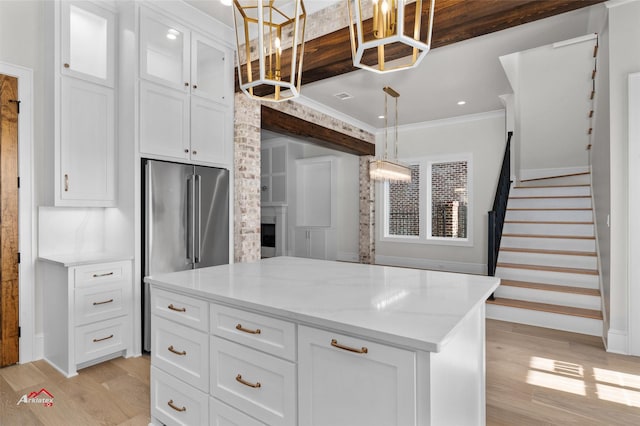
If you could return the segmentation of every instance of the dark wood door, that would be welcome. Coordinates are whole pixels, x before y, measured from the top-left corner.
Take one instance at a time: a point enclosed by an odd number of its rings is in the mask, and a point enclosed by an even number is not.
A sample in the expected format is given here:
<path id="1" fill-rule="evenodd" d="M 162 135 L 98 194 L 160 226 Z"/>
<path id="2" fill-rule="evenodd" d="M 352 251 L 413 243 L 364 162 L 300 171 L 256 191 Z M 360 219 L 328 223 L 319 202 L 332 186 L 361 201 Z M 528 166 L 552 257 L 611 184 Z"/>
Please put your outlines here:
<path id="1" fill-rule="evenodd" d="M 19 297 L 18 210 L 18 123 L 19 103 L 17 78 L 0 74 L 0 287 L 0 366 L 5 366 L 17 363 L 19 359 Z"/>

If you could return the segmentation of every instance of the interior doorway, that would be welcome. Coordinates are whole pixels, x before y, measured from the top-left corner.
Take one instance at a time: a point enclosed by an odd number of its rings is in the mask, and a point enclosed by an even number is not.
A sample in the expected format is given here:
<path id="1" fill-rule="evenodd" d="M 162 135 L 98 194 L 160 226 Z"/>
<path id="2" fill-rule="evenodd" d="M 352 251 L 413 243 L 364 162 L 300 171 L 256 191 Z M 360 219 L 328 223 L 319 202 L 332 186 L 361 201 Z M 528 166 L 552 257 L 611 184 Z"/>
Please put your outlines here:
<path id="1" fill-rule="evenodd" d="M 19 361 L 19 339 L 20 335 L 19 320 L 19 213 L 18 188 L 18 117 L 20 105 L 18 93 L 18 78 L 0 74 L 0 367 L 14 364 Z"/>

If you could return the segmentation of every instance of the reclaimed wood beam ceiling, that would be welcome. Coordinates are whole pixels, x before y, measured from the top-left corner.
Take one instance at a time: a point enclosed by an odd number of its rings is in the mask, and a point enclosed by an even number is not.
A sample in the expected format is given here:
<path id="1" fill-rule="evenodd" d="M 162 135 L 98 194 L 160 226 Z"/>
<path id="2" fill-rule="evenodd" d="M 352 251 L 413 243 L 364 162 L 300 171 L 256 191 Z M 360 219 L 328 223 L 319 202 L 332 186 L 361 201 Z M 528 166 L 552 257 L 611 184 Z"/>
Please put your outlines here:
<path id="1" fill-rule="evenodd" d="M 437 48 L 541 19 L 600 3 L 606 0 L 436 0 L 435 5 L 432 48 Z M 357 70 L 353 65 L 348 27 L 344 28 L 309 41 L 305 43 L 302 84 L 310 83 Z M 394 58 L 402 57 L 407 53 L 396 49 Z M 428 8 L 428 2 L 424 2 L 424 8 Z"/>

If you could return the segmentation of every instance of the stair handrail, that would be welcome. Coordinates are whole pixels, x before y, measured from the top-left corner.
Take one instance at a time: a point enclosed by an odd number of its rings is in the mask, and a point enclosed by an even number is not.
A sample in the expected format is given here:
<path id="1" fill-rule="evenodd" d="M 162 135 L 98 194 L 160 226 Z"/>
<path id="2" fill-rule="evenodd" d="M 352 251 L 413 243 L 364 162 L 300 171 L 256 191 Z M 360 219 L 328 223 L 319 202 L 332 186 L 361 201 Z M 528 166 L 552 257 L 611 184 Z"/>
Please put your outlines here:
<path id="1" fill-rule="evenodd" d="M 488 249 L 487 272 L 487 276 L 495 276 L 498 254 L 501 240 L 510 188 L 512 182 L 510 178 L 511 169 L 510 158 L 510 145 L 513 132 L 509 131 L 497 187 L 492 210 L 488 212 Z"/>

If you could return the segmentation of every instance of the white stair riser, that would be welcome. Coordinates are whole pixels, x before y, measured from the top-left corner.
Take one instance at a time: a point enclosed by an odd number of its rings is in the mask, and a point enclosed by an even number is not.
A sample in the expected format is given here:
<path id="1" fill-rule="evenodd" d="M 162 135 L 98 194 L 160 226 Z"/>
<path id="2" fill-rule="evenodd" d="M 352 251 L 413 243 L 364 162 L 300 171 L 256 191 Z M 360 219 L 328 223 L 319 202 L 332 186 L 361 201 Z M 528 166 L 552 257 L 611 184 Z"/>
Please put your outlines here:
<path id="1" fill-rule="evenodd" d="M 503 236 L 501 240 L 501 247 L 522 248 L 560 250 L 582 251 L 589 252 L 595 252 L 595 239 L 573 239 L 551 238 L 512 237 Z"/>
<path id="2" fill-rule="evenodd" d="M 548 186 L 556 185 L 554 186 L 567 185 L 585 185 L 590 184 L 590 175 L 586 174 L 587 175 L 582 175 L 562 177 L 556 178 L 536 180 L 527 182 L 520 182 L 517 186 L 524 186 L 528 187 L 535 186 Z"/>
<path id="3" fill-rule="evenodd" d="M 553 224 L 531 223 L 505 223 L 503 229 L 503 233 L 522 234 L 545 235 L 579 236 L 594 236 L 594 225 L 578 224 Z"/>
<path id="4" fill-rule="evenodd" d="M 557 209 L 568 208 L 591 208 L 591 198 L 527 198 L 521 199 L 509 198 L 507 208 L 553 208 Z"/>
<path id="5" fill-rule="evenodd" d="M 584 222 L 589 222 L 593 221 L 593 217 L 592 210 L 587 209 L 585 210 L 508 210 L 506 213 L 505 220 L 534 221 L 545 221 Z"/>
<path id="6" fill-rule="evenodd" d="M 549 266 L 588 269 L 597 269 L 597 258 L 593 256 L 561 255 L 557 254 L 546 254 L 522 252 L 513 252 L 500 250 L 497 262 L 506 263 L 532 265 Z"/>
<path id="7" fill-rule="evenodd" d="M 518 281 L 551 284 L 570 286 L 593 289 L 599 289 L 599 278 L 597 275 L 577 274 L 548 271 L 532 270 L 516 268 L 512 268 L 496 267 L 495 276 L 505 279 Z"/>
<path id="8" fill-rule="evenodd" d="M 509 196 L 578 196 L 591 195 L 590 188 L 589 186 L 568 186 L 564 187 L 560 186 L 561 187 L 545 187 L 511 188 L 510 191 Z"/>
<path id="9" fill-rule="evenodd" d="M 603 336 L 603 325 L 601 320 L 563 315 L 537 311 L 487 304 L 486 307 L 486 318 L 518 323 L 572 332 L 595 336 Z"/>
<path id="10" fill-rule="evenodd" d="M 534 289 L 501 285 L 495 292 L 496 298 L 504 298 L 528 301 L 580 308 L 597 310 L 601 310 L 601 300 L 599 296 L 592 296 Z"/>

